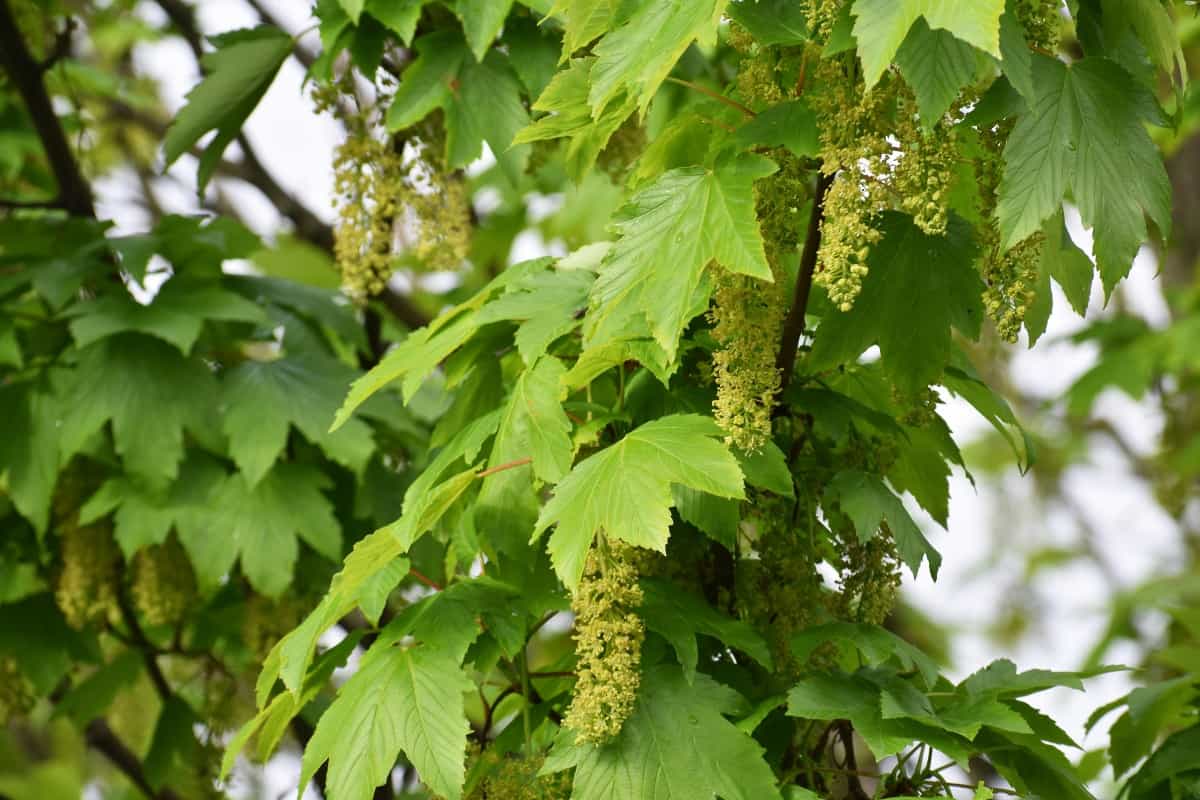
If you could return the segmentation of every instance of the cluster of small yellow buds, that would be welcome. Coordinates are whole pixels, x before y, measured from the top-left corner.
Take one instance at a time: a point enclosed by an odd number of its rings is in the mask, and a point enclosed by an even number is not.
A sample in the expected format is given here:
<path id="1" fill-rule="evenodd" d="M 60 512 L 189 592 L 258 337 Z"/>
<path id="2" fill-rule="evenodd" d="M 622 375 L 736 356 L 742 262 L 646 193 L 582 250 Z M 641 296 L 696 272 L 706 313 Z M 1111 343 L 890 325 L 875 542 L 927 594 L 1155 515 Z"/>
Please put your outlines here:
<path id="1" fill-rule="evenodd" d="M 777 55 L 772 48 L 759 48 L 755 53 L 743 56 L 739 64 L 736 85 L 739 94 L 754 106 L 767 106 L 782 102 L 785 98 L 785 93 L 779 84 L 777 68 L 778 64 Z"/>
<path id="2" fill-rule="evenodd" d="M 822 578 L 816 566 L 819 559 L 813 554 L 811 539 L 799 535 L 791 523 L 791 503 L 762 497 L 744 512 L 756 535 L 754 546 L 758 559 L 740 559 L 738 566 L 738 593 L 739 612 L 759 630 L 766 633 L 777 671 L 798 678 L 803 666 L 791 655 L 791 638 L 797 632 L 812 624 L 822 616 L 825 602 Z"/>
<path id="3" fill-rule="evenodd" d="M 868 261 L 872 247 L 881 239 L 881 233 L 871 224 L 877 210 L 865 195 L 856 170 L 849 170 L 837 173 L 825 196 L 825 214 L 821 227 L 821 240 L 815 281 L 824 287 L 834 306 L 844 312 L 850 310 L 862 287 L 863 281 L 868 272 Z"/>
<path id="4" fill-rule="evenodd" d="M 931 236 L 945 235 L 948 220 L 949 194 L 958 157 L 957 132 L 953 126 L 939 126 L 929 135 L 922 134 L 915 116 L 906 114 L 897 131 L 901 154 L 891 178 L 893 187 L 901 198 L 900 209 L 913 216 L 916 226 Z"/>
<path id="5" fill-rule="evenodd" d="M 0 656 L 0 727 L 12 720 L 26 716 L 33 708 L 36 702 L 36 696 L 32 685 L 14 658 L 6 654 Z"/>
<path id="6" fill-rule="evenodd" d="M 754 52 L 759 45 L 753 35 L 745 28 L 734 20 L 728 25 L 726 42 L 738 53 L 744 55 L 750 54 Z"/>
<path id="7" fill-rule="evenodd" d="M 1035 299 L 1037 279 L 1045 236 L 1038 232 L 1007 251 L 1001 251 L 997 246 L 983 261 L 983 277 L 987 285 L 983 298 L 984 307 L 996 326 L 999 336 L 1010 343 L 1016 341 L 1029 307 Z"/>
<path id="8" fill-rule="evenodd" d="M 56 601 L 69 625 L 80 630 L 92 624 L 105 622 L 118 608 L 119 577 L 122 561 L 121 554 L 114 540 L 110 523 L 105 520 L 85 527 L 77 524 L 77 513 L 59 523 L 61 567 L 57 575 L 55 590 Z"/>
<path id="9" fill-rule="evenodd" d="M 1051 52 L 1057 49 L 1061 34 L 1063 20 L 1061 0 L 1014 0 L 1013 7 L 1018 21 L 1025 30 L 1027 40 L 1033 48 Z"/>
<path id="10" fill-rule="evenodd" d="M 500 757 L 499 763 L 480 784 L 478 788 L 468 796 L 467 800 L 568 800 L 571 794 L 572 784 L 570 773 L 565 771 L 543 776 L 538 774 L 546 758 L 540 755 L 530 758 Z M 480 758 L 488 758 L 493 754 L 490 750 Z"/>
<path id="11" fill-rule="evenodd" d="M 846 0 L 800 0 L 800 5 L 804 12 L 814 41 L 822 43 L 827 40 L 840 14 Z"/>
<path id="12" fill-rule="evenodd" d="M 645 633 L 644 623 L 637 612 L 643 598 L 636 569 L 632 566 L 633 552 L 628 545 L 600 536 L 588 556 L 584 574 L 572 600 L 572 608 L 576 616 L 574 637 L 577 657 L 575 693 L 564 718 L 564 725 L 574 731 L 578 742 L 600 745 L 615 738 L 634 709 L 640 682 L 641 648 Z"/>
<path id="13" fill-rule="evenodd" d="M 389 142 L 379 141 L 369 134 L 352 135 L 337 148 L 334 156 L 335 192 L 334 203 L 338 210 L 338 222 L 335 228 L 334 252 L 348 294 L 360 300 L 382 292 L 393 271 L 393 227 L 395 220 L 403 211 L 404 170 L 402 157 Z"/>
<path id="14" fill-rule="evenodd" d="M 882 625 L 894 608 L 901 582 L 900 563 L 888 527 L 885 522 L 878 533 L 864 545 L 854 531 L 848 531 L 844 538 L 843 562 L 840 583 L 839 616 L 855 622 Z"/>
<path id="15" fill-rule="evenodd" d="M 888 140 L 897 93 L 902 83 L 888 75 L 868 93 L 853 60 L 839 57 L 822 58 L 818 49 L 809 53 L 808 62 L 815 65 L 806 85 L 805 97 L 818 118 L 822 150 L 823 171 L 827 174 L 853 169 L 861 171 L 861 165 L 866 161 L 872 168 L 886 169 L 885 159 L 893 153 L 893 145 Z"/>
<path id="16" fill-rule="evenodd" d="M 597 157 L 597 166 L 608 174 L 616 182 L 622 181 L 629 169 L 644 152 L 647 139 L 647 135 L 644 123 L 635 115 L 630 117 L 615 131 Z"/>
<path id="17" fill-rule="evenodd" d="M 713 407 L 715 420 L 728 434 L 728 441 L 744 451 L 755 452 L 770 440 L 772 429 L 772 412 L 781 381 L 776 359 L 784 311 L 782 288 L 779 281 L 772 284 L 745 276 L 718 270 L 716 282 L 715 303 L 709 314 L 713 327 L 712 332 L 720 347 L 713 355 L 712 366 L 718 392 Z"/>
<path id="18" fill-rule="evenodd" d="M 174 625 L 182 621 L 196 596 L 196 579 L 189 558 L 176 537 L 172 534 L 165 543 L 144 548 L 135 554 L 132 565 L 132 576 L 130 591 L 135 606 L 149 625 Z"/>

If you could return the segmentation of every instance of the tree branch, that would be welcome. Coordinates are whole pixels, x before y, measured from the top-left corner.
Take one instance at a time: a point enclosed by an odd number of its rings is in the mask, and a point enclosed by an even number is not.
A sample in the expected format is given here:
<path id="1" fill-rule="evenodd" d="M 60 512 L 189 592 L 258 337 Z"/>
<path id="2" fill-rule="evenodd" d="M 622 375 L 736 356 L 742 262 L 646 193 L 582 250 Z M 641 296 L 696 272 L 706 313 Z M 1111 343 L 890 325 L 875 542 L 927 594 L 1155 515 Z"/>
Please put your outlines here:
<path id="1" fill-rule="evenodd" d="M 81 173 L 42 79 L 43 65 L 33 58 L 16 24 L 7 0 L 0 0 L 0 58 L 9 77 L 18 90 L 44 149 L 58 188 L 57 206 L 73 216 L 94 217 L 95 213 L 91 189 Z"/>
<path id="2" fill-rule="evenodd" d="M 821 226 L 824 216 L 824 202 L 826 194 L 833 180 L 833 176 L 822 173 L 818 176 L 816 192 L 813 201 L 813 205 L 791 306 L 784 322 L 776 365 L 781 374 L 781 384 L 778 397 L 782 399 L 792 379 L 798 350 L 798 342 L 804 330 L 806 313 L 811 291 L 821 241 Z"/>
<path id="3" fill-rule="evenodd" d="M 168 787 L 155 790 L 146 776 L 141 761 L 119 738 L 103 718 L 97 718 L 86 726 L 85 737 L 87 744 L 93 749 L 101 753 L 137 787 L 149 800 L 183 800 L 180 796 Z"/>

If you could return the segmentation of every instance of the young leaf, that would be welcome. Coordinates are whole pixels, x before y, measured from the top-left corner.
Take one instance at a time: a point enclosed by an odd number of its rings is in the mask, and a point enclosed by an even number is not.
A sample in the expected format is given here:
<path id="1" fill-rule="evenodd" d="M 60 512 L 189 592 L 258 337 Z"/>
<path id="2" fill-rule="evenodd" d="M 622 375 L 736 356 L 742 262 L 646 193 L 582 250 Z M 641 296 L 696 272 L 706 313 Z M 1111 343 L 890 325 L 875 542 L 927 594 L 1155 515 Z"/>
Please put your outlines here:
<path id="1" fill-rule="evenodd" d="M 854 31 L 867 89 L 873 87 L 893 60 L 914 23 L 922 16 L 930 29 L 945 29 L 964 42 L 993 55 L 1000 57 L 1000 19 L 1005 7 L 1005 0 L 975 0 L 971 2 L 946 2 L 942 0 L 856 0 L 851 11 L 855 17 Z"/>
<path id="2" fill-rule="evenodd" d="M 589 99 L 593 114 L 600 114 L 610 101 L 622 91 L 637 99 L 638 107 L 644 111 L 679 58 L 694 41 L 707 45 L 715 42 L 717 27 L 728 0 L 666 0 L 644 4 L 620 27 L 607 34 L 594 48 L 597 61 L 592 71 Z"/>
<path id="3" fill-rule="evenodd" d="M 163 139 L 165 166 L 169 166 L 198 142 L 205 132 L 216 129 L 216 135 L 204 149 L 198 172 L 198 188 L 202 192 L 218 163 L 225 148 L 239 133 L 244 123 L 268 89 L 280 67 L 292 51 L 293 39 L 276 27 L 261 26 L 254 29 L 236 31 L 213 38 L 218 48 L 201 59 L 207 77 L 188 94 L 186 105 L 181 109 Z M 353 0 L 360 12 L 362 0 Z"/>
<path id="4" fill-rule="evenodd" d="M 636 708 L 616 739 L 604 747 L 573 744 L 561 735 L 542 770 L 547 773 L 575 766 L 572 800 L 624 800 L 651 796 L 658 800 L 779 800 L 774 774 L 763 759 L 762 747 L 724 716 L 746 711 L 744 699 L 735 691 L 700 673 L 690 686 L 677 666 L 652 667 L 644 674 Z"/>
<path id="5" fill-rule="evenodd" d="M 602 344 L 615 338 L 630 318 L 642 314 L 649 322 L 655 339 L 673 360 L 680 336 L 697 304 L 694 297 L 709 262 L 715 261 L 729 271 L 771 280 L 771 271 L 767 263 L 755 211 L 753 181 L 775 172 L 775 164 L 760 156 L 745 155 L 712 169 L 688 168 L 670 171 L 634 197 L 615 229 L 622 235 L 605 261 L 591 294 L 592 309 L 585 321 L 585 338 L 589 344 Z"/>
<path id="6" fill-rule="evenodd" d="M 742 498 L 743 477 L 735 459 L 718 440 L 724 433 L 711 419 L 695 415 L 674 415 L 656 419 L 630 432 L 619 442 L 579 463 L 557 486 L 553 497 L 543 508 L 534 532 L 535 539 L 553 524 L 557 526 L 548 543 L 554 568 L 567 588 L 577 587 L 588 551 L 597 531 L 634 545 L 664 552 L 670 528 L 671 484 L 676 483 L 722 497 Z"/>
<path id="7" fill-rule="evenodd" d="M 387 113 L 386 122 L 389 131 L 395 132 L 414 124 L 436 109 L 444 106 L 452 96 L 451 84 L 456 78 L 464 60 L 469 54 L 460 36 L 455 32 L 439 31 L 422 36 L 415 42 L 416 58 L 405 70 Z"/>
<path id="8" fill-rule="evenodd" d="M 931 29 L 924 18 L 919 18 L 913 25 L 895 57 L 901 73 L 916 95 L 922 125 L 927 131 L 932 129 L 951 107 L 963 87 L 973 80 L 978 69 L 977 50 L 948 31 Z"/>
<path id="9" fill-rule="evenodd" d="M 467 41 L 477 61 L 482 61 L 488 49 L 499 33 L 513 4 L 513 0 L 457 0 L 455 7 L 456 13 L 462 22 Z"/>

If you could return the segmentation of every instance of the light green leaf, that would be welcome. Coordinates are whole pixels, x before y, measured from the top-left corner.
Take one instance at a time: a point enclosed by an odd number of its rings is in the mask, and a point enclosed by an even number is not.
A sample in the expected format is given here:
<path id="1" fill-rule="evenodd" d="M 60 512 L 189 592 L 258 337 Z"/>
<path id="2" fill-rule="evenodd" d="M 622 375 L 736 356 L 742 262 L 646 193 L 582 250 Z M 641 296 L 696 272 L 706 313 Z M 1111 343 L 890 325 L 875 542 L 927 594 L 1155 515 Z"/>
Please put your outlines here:
<path id="1" fill-rule="evenodd" d="M 862 291 L 850 312 L 833 312 L 822 320 L 814 341 L 808 368 L 814 372 L 852 362 L 872 344 L 879 344 L 884 371 L 902 389 L 914 393 L 936 380 L 951 356 L 952 327 L 974 341 L 979 335 L 983 311 L 981 297 L 984 287 L 973 265 L 975 250 L 968 224 L 956 217 L 952 217 L 945 237 L 930 237 L 917 228 L 909 216 L 888 212 L 881 218 L 882 241 L 872 249 Z"/>
<path id="2" fill-rule="evenodd" d="M 598 531 L 636 546 L 664 552 L 670 528 L 671 485 L 675 483 L 722 497 L 743 497 L 742 475 L 735 459 L 718 439 L 724 434 L 710 418 L 694 415 L 673 415 L 654 420 L 630 432 L 619 442 L 580 462 L 557 486 L 553 497 L 543 508 L 534 532 L 535 539 L 550 526 L 557 525 L 548 545 L 555 570 L 568 589 L 577 586 L 589 548 Z"/>
<path id="3" fill-rule="evenodd" d="M 375 450 L 369 426 L 360 419 L 350 419 L 334 433 L 328 428 L 338 408 L 346 386 L 355 375 L 354 371 L 335 359 L 311 353 L 292 356 L 268 362 L 246 361 L 229 371 L 225 379 L 225 401 L 222 428 L 230 440 L 229 454 L 252 486 L 271 468 L 285 446 L 290 428 L 294 426 L 311 442 L 319 446 L 331 459 L 356 472 L 361 472 Z"/>
<path id="4" fill-rule="evenodd" d="M 201 59 L 207 77 L 188 93 L 186 104 L 177 115 L 163 139 L 165 166 L 169 166 L 192 147 L 207 132 L 215 129 L 218 133 L 204 149 L 198 172 L 198 188 L 202 192 L 217 165 L 226 146 L 238 135 L 242 126 L 267 90 L 284 61 L 292 51 L 293 39 L 275 27 L 262 26 L 254 29 L 236 31 L 213 38 L 218 48 Z M 358 6 L 353 18 L 361 10 L 362 0 L 344 0 L 344 4 Z"/>
<path id="5" fill-rule="evenodd" d="M 645 4 L 620 27 L 607 34 L 593 49 L 597 59 L 592 72 L 589 99 L 593 114 L 599 115 L 612 99 L 623 91 L 629 96 L 636 98 L 640 109 L 645 109 L 684 51 L 696 40 L 705 45 L 715 42 L 717 27 L 728 0 L 664 0 Z"/>
<path id="6" fill-rule="evenodd" d="M 698 657 L 697 636 L 702 635 L 713 637 L 728 647 L 744 652 L 769 669 L 772 662 L 770 650 L 762 636 L 747 623 L 726 616 L 713 608 L 703 598 L 695 596 L 667 581 L 647 578 L 640 581 L 644 597 L 640 612 L 648 629 L 664 637 L 672 647 L 689 683 L 695 682 Z"/>
<path id="7" fill-rule="evenodd" d="M 362 12 L 364 8 L 364 0 L 336 0 L 342 9 L 354 24 L 358 24 Z"/>
<path id="8" fill-rule="evenodd" d="M 758 743 L 725 717 L 745 711 L 745 702 L 738 693 L 701 673 L 690 686 L 676 666 L 659 666 L 645 671 L 636 708 L 614 741 L 602 747 L 572 744 L 561 735 L 547 760 L 544 774 L 575 766 L 572 800 L 625 800 L 650 796 L 657 800 L 761 800 L 780 800 L 775 778 Z"/>
<path id="9" fill-rule="evenodd" d="M 1067 65 L 1055 59 L 1034 55 L 1034 80 L 1037 93 L 1029 111 L 1021 116 L 1004 149 L 1005 171 L 1001 184 L 997 212 L 1006 246 L 1013 246 L 1038 230 L 1046 219 L 1059 210 L 1064 194 L 1070 189 L 1085 224 L 1094 228 L 1096 259 L 1107 294 L 1128 271 L 1140 245 L 1147 240 L 1146 215 L 1153 220 L 1165 237 L 1170 231 L 1170 185 L 1160 154 L 1142 123 L 1156 103 L 1120 66 L 1106 59 L 1093 57 Z"/>
<path id="10" fill-rule="evenodd" d="M 232 475 L 218 494 L 219 521 L 214 524 L 229 549 L 240 553 L 242 569 L 255 590 L 269 596 L 278 596 L 288 587 L 299 551 L 297 537 L 301 538 L 327 559 L 336 560 L 341 556 L 341 529 L 330 502 L 321 491 L 332 484 L 327 475 L 311 466 L 298 463 L 279 463 L 253 485 L 241 474 Z"/>
<path id="11" fill-rule="evenodd" d="M 589 346 L 624 337 L 617 334 L 632 318 L 642 314 L 648 320 L 655 339 L 673 360 L 680 336 L 697 304 L 694 297 L 709 262 L 715 261 L 729 271 L 772 280 L 755 214 L 754 181 L 775 171 L 775 164 L 760 156 L 744 155 L 713 169 L 687 168 L 670 171 L 635 196 L 615 228 L 621 235 L 605 262 L 591 293 L 592 310 L 585 321 L 585 343 Z"/>
<path id="12" fill-rule="evenodd" d="M 601 112 L 594 116 L 588 100 L 591 73 L 596 61 L 594 57 L 572 59 L 566 70 L 558 71 L 533 105 L 533 110 L 546 113 L 516 134 L 514 143 L 518 144 L 562 138 L 569 138 L 564 154 L 569 173 L 577 181 L 582 180 L 595 163 L 598 155 L 605 147 L 611 136 L 636 109 L 636 99 L 626 93 L 607 104 Z"/>
<path id="13" fill-rule="evenodd" d="M 489 47 L 498 35 L 513 4 L 513 0 L 456 0 L 455 9 L 462 23 L 467 41 L 477 61 L 482 61 Z"/>
<path id="14" fill-rule="evenodd" d="M 613 27 L 618 4 L 613 0 L 556 0 L 548 15 L 562 18 L 564 31 L 563 36 L 562 61 L 565 61 L 580 48 L 588 44 Z"/>
<path id="15" fill-rule="evenodd" d="M 841 509 L 852 521 L 861 542 L 866 542 L 873 538 L 883 522 L 887 521 L 901 558 L 915 576 L 919 570 L 922 560 L 927 559 L 932 577 L 936 579 L 942 557 L 929 542 L 908 513 L 900 499 L 891 492 L 879 477 L 862 472 L 839 472 L 826 489 L 825 501 L 837 500 Z"/>
<path id="16" fill-rule="evenodd" d="M 183 357 L 175 348 L 149 336 L 125 333 L 108 337 L 82 350 L 69 393 L 71 401 L 59 430 L 59 441 L 64 459 L 79 451 L 87 439 L 111 420 L 114 445 L 128 472 L 159 487 L 174 479 L 183 453 L 183 433 L 185 429 L 207 442 L 213 442 L 216 426 L 217 384 L 209 368 L 202 361 Z"/>
<path id="17" fill-rule="evenodd" d="M 595 277 L 591 271 L 557 269 L 536 273 L 523 280 L 515 282 L 508 291 L 490 302 L 482 308 L 476 321 L 480 326 L 501 321 L 520 321 L 514 342 L 525 364 L 530 367 L 543 356 L 552 342 L 578 327 L 580 312 L 586 309 L 588 294 Z"/>
<path id="18" fill-rule="evenodd" d="M 917 18 L 895 57 L 901 73 L 916 95 L 922 125 L 928 132 L 940 121 L 959 96 L 961 89 L 973 80 L 978 69 L 977 50 L 948 31 L 931 29 L 924 18 Z"/>
<path id="19" fill-rule="evenodd" d="M 856 0 L 851 11 L 856 18 L 854 30 L 867 88 L 873 87 L 893 60 L 914 23 L 923 16 L 930 29 L 944 29 L 963 41 L 994 56 L 1000 57 L 1000 18 L 1004 11 L 1005 0 L 975 0 L 968 2 L 953 0 Z"/>
<path id="20" fill-rule="evenodd" d="M 337 697 L 321 717 L 303 755 L 300 789 L 304 788 L 321 764 L 328 760 L 327 790 L 333 798 L 366 798 L 388 778 L 401 751 L 412 762 L 424 784 L 439 795 L 455 800 L 462 796 L 467 740 L 470 729 L 464 710 L 464 693 L 475 688 L 452 656 L 432 646 L 404 647 L 395 637 L 381 637 L 365 655 L 358 670 L 341 688 Z"/>
<path id="21" fill-rule="evenodd" d="M 736 454 L 747 484 L 789 498 L 794 498 L 793 477 L 784 454 L 774 442 L 768 442 L 757 451 L 752 453 L 737 452 Z"/>

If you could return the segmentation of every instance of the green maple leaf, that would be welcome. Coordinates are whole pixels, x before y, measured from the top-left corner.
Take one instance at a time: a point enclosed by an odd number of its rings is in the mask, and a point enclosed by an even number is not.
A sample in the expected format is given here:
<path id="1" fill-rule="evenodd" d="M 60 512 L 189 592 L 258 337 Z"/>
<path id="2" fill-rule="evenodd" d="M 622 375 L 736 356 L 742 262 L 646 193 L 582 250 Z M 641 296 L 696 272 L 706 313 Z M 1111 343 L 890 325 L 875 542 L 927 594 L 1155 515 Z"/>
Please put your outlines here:
<path id="1" fill-rule="evenodd" d="M 974 0 L 967 2 L 952 0 L 856 0 L 851 11 L 856 18 L 853 30 L 864 72 L 864 80 L 868 89 L 874 86 L 893 60 L 915 22 L 922 16 L 930 29 L 944 29 L 965 42 L 987 53 L 1000 57 L 1000 18 L 1005 8 L 1005 0 Z"/>
<path id="2" fill-rule="evenodd" d="M 555 570 L 565 585 L 572 589 L 578 584 L 588 551 L 597 531 L 637 546 L 665 552 L 674 501 L 670 485 L 679 484 L 722 497 L 743 498 L 743 478 L 736 460 L 719 439 L 724 433 L 710 418 L 694 415 L 672 415 L 649 422 L 627 434 L 622 440 L 581 462 L 557 485 L 554 496 L 543 508 L 534 531 L 534 539 L 552 525 L 556 525 L 548 546 Z"/>
<path id="3" fill-rule="evenodd" d="M 332 705 L 326 710 L 304 752 L 301 787 L 305 786 L 322 762 L 329 760 L 327 787 L 331 798 L 366 798 L 386 780 L 402 751 L 417 769 L 423 783 L 443 797 L 460 798 L 465 775 L 466 738 L 470 729 L 464 710 L 464 693 L 475 688 L 452 657 L 428 647 L 380 647 L 382 639 L 364 658 L 358 670 L 341 689 Z"/>
<path id="4" fill-rule="evenodd" d="M 857 472 L 839 472 L 826 489 L 826 502 L 836 497 L 842 512 L 850 518 L 860 541 L 865 543 L 873 539 L 884 520 L 888 524 L 901 559 L 916 577 L 922 560 L 928 559 L 931 576 L 936 580 L 942 557 L 927 540 L 898 497 L 892 493 L 878 476 Z"/>
<path id="5" fill-rule="evenodd" d="M 563 29 L 562 60 L 566 60 L 572 54 L 614 27 L 619 3 L 614 0 L 556 0 L 547 15 L 563 19 Z"/>
<path id="6" fill-rule="evenodd" d="M 362 663 L 321 718 L 302 758 L 301 791 L 324 760 L 329 762 L 327 785 L 331 798 L 369 797 L 373 789 L 387 779 L 401 751 L 416 768 L 422 782 L 438 795 L 456 799 L 462 797 L 467 740 L 470 729 L 465 713 L 464 693 L 476 688 L 460 667 L 461 658 L 482 629 L 477 619 L 482 605 L 497 602 L 496 593 L 477 581 L 466 581 L 414 605 L 388 625 L 363 658 Z M 417 641 L 409 646 L 407 636 Z"/>
<path id="7" fill-rule="evenodd" d="M 114 334 L 129 331 L 153 335 L 175 346 L 186 356 L 200 335 L 205 320 L 217 320 L 258 324 L 266 322 L 267 317 L 261 308 L 238 294 L 210 282 L 192 282 L 176 278 L 167 282 L 149 304 L 139 303 L 126 293 L 108 294 L 73 307 L 67 314 L 73 318 L 69 326 L 78 347 L 82 348 Z"/>
<path id="8" fill-rule="evenodd" d="M 80 524 L 88 524 L 112 512 L 116 540 L 127 559 L 142 547 L 163 543 L 174 528 L 194 564 L 197 575 L 205 586 L 214 586 L 228 571 L 230 560 L 226 554 L 228 541 L 212 535 L 211 517 L 214 498 L 228 476 L 225 469 L 213 458 L 194 452 L 180 467 L 178 476 L 166 490 L 157 490 L 123 476 L 111 478 L 80 507 Z"/>
<path id="9" fill-rule="evenodd" d="M 643 676 L 636 708 L 615 740 L 603 746 L 571 744 L 568 735 L 559 738 L 546 761 L 543 774 L 575 767 L 572 800 L 627 800 L 631 798 L 653 798 L 657 800 L 776 800 L 780 797 L 773 772 L 764 760 L 761 745 L 725 717 L 746 711 L 745 700 L 736 692 L 700 672 L 690 686 L 677 665 L 648 668 Z"/>
<path id="10" fill-rule="evenodd" d="M 492 50 L 476 63 L 460 34 L 442 31 L 423 36 L 414 43 L 419 57 L 405 71 L 386 117 L 388 129 L 395 132 L 413 125 L 438 108 L 445 111 L 447 163 L 453 168 L 463 167 L 480 157 L 484 142 L 488 144 L 505 174 L 514 185 L 519 181 L 528 153 L 528 147 L 513 145 L 516 134 L 529 123 L 529 117 L 521 98 L 521 85 L 505 54 Z"/>
<path id="11" fill-rule="evenodd" d="M 245 122 L 269 87 L 282 64 L 291 53 L 294 42 L 288 34 L 270 25 L 253 29 L 236 31 L 212 38 L 218 49 L 203 56 L 202 63 L 207 76 L 187 95 L 187 102 L 175 118 L 163 140 L 165 166 L 169 166 L 192 147 L 206 132 L 216 129 L 216 136 L 205 146 L 198 173 L 199 191 L 203 190 L 216 167 L 226 146 L 237 136 Z M 358 12 L 363 3 L 358 0 Z"/>
<path id="12" fill-rule="evenodd" d="M 60 444 L 65 458 L 79 451 L 89 437 L 111 420 L 114 444 L 129 473 L 159 487 L 174 478 L 184 452 L 184 429 L 208 443 L 214 442 L 218 388 L 209 368 L 201 360 L 184 358 L 175 348 L 153 337 L 132 333 L 123 333 L 105 338 L 81 351 L 69 395 L 72 401 L 60 428 Z"/>
<path id="13" fill-rule="evenodd" d="M 564 154 L 569 172 L 577 180 L 581 180 L 593 166 L 599 153 L 604 149 L 611 136 L 636 109 L 636 99 L 625 93 L 606 105 L 604 110 L 594 116 L 589 100 L 590 78 L 596 59 L 589 57 L 571 60 L 567 69 L 557 72 L 533 105 L 533 110 L 546 113 L 518 133 L 513 143 L 517 144 L 562 138 L 569 139 Z"/>
<path id="14" fill-rule="evenodd" d="M 457 0 L 455 10 L 462 23 L 466 38 L 477 61 L 482 61 L 489 47 L 499 33 L 513 4 L 513 0 Z"/>
<path id="15" fill-rule="evenodd" d="M 285 447 L 289 430 L 293 426 L 335 461 L 359 473 L 375 451 L 370 427 L 360 419 L 350 419 L 335 432 L 329 432 L 329 425 L 339 406 L 346 386 L 355 375 L 354 371 L 334 359 L 310 353 L 267 362 L 246 361 L 231 370 L 225 378 L 225 411 L 223 415 L 223 429 L 230 439 L 229 454 L 250 483 L 254 484 L 268 471 Z"/>
<path id="16" fill-rule="evenodd" d="M 685 168 L 670 171 L 635 196 L 614 229 L 622 236 L 607 256 L 591 294 L 591 311 L 585 321 L 585 339 L 589 347 L 627 336 L 618 335 L 633 317 L 644 315 L 657 342 L 673 360 L 680 335 L 698 306 L 696 295 L 708 264 L 714 261 L 729 271 L 771 281 L 755 210 L 753 182 L 775 171 L 774 163 L 760 156 L 744 155 L 711 169 Z"/>
<path id="17" fill-rule="evenodd" d="M 219 492 L 216 501 L 220 510 L 217 528 L 226 539 L 230 562 L 240 554 L 242 570 L 256 590 L 268 596 L 277 596 L 288 587 L 299 551 L 297 536 L 326 558 L 336 561 L 341 555 L 341 531 L 331 503 L 321 491 L 331 485 L 329 478 L 315 467 L 303 464 L 279 463 L 253 486 L 242 474 L 232 475 Z"/>
<path id="18" fill-rule="evenodd" d="M 728 0 L 663 0 L 642 5 L 624 24 L 608 33 L 594 48 L 597 60 L 592 70 L 589 102 L 594 114 L 600 114 L 610 101 L 623 91 L 636 99 L 641 110 L 647 107 L 663 81 L 687 48 L 696 40 L 705 45 L 715 44 L 717 29 Z"/>
<path id="19" fill-rule="evenodd" d="M 418 21 L 424 4 L 424 0 L 366 0 L 364 11 L 379 21 L 397 35 L 406 46 L 411 45 Z"/>
<path id="20" fill-rule="evenodd" d="M 919 230 L 908 216 L 889 212 L 882 217 L 883 240 L 870 253 L 868 275 L 851 312 L 833 312 L 822 320 L 815 339 L 809 367 L 815 371 L 853 362 L 866 349 L 877 342 L 882 353 L 884 371 L 899 387 L 915 393 L 936 379 L 951 356 L 951 327 L 974 340 L 979 334 L 983 311 L 980 299 L 984 288 L 973 265 L 975 249 L 967 223 L 952 217 L 945 237 L 930 237 Z"/>
<path id="21" fill-rule="evenodd" d="M 555 340 L 578 327 L 580 313 L 586 309 L 589 292 L 596 275 L 587 269 L 568 270 L 560 269 L 536 273 L 511 285 L 509 291 L 491 301 L 481 309 L 476 321 L 480 326 L 501 321 L 518 321 L 519 325 L 514 340 L 520 355 L 527 366 L 531 366 L 540 359 Z"/>
<path id="22" fill-rule="evenodd" d="M 1085 225 L 1094 227 L 1096 261 L 1107 293 L 1127 274 L 1138 249 L 1148 236 L 1145 218 L 1149 215 L 1164 236 L 1170 232 L 1170 184 L 1160 154 L 1142 123 L 1159 121 L 1156 101 L 1117 64 L 1104 58 L 1087 58 L 1070 65 L 1035 54 L 1033 75 L 1037 94 L 1029 109 L 1018 121 L 1004 149 L 1005 171 L 1000 188 L 997 213 L 1006 246 L 1012 246 L 1038 230 L 1044 221 L 1060 209 L 1065 193 L 1071 191 Z"/>
<path id="23" fill-rule="evenodd" d="M 978 50 L 944 29 L 932 30 L 923 17 L 919 18 L 913 25 L 895 57 L 898 67 L 906 82 L 912 87 L 916 97 L 923 127 L 928 131 L 940 120 L 958 97 L 962 87 L 972 82 L 979 68 Z"/>
<path id="24" fill-rule="evenodd" d="M 60 399 L 36 384 L 15 382 L 0 384 L 0 418 L 4 419 L 10 433 L 0 437 L 0 471 L 6 493 L 16 508 L 32 525 L 39 534 L 44 533 L 49 520 L 50 505 L 59 468 L 59 434 L 57 425 Z"/>

